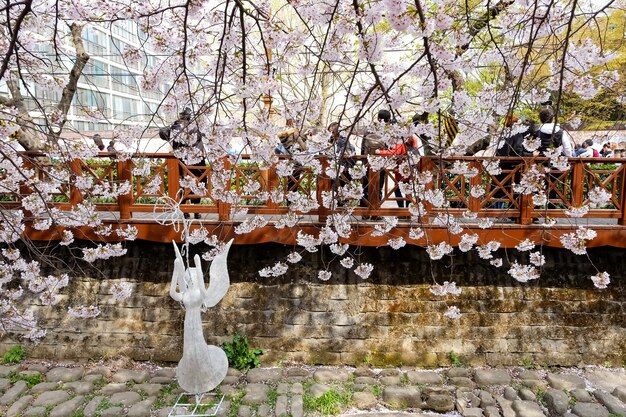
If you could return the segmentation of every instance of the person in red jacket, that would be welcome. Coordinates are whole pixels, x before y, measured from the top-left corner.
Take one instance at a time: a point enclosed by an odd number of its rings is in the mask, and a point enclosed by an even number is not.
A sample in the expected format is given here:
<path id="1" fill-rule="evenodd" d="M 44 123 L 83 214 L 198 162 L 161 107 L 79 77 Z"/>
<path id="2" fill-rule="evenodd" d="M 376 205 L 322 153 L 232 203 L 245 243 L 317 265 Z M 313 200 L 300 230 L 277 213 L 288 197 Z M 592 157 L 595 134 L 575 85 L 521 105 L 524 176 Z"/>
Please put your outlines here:
<path id="1" fill-rule="evenodd" d="M 418 149 L 419 145 L 418 139 L 416 135 L 412 134 L 408 139 L 401 143 L 397 144 L 391 149 L 379 149 L 374 152 L 378 155 L 389 156 L 398 156 L 407 155 L 408 153 Z M 395 178 L 396 186 L 394 189 L 394 194 L 397 198 L 396 202 L 400 208 L 404 207 L 408 207 L 409 201 L 405 200 L 399 187 L 400 182 L 408 182 L 409 178 L 403 176 L 398 169 L 395 170 Z M 397 163 L 399 166 L 405 158 L 398 158 Z"/>

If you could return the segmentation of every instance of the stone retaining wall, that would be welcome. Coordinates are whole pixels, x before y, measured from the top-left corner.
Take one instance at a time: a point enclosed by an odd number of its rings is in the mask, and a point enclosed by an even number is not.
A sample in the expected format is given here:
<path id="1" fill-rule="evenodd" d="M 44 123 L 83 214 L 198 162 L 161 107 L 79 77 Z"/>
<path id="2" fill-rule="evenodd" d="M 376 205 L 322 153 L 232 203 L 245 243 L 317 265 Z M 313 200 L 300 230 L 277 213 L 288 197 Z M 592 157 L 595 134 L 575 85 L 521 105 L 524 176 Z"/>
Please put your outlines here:
<path id="1" fill-rule="evenodd" d="M 451 363 L 451 351 L 467 365 L 516 365 L 524 361 L 547 365 L 606 364 L 622 365 L 626 357 L 626 283 L 623 276 L 625 250 L 603 248 L 590 251 L 591 260 L 611 273 L 612 284 L 605 290 L 596 290 L 588 277 L 594 272 L 588 260 L 563 250 L 545 248 L 547 263 L 540 281 L 521 284 L 509 278 L 505 268 L 494 268 L 475 254 L 462 254 L 437 262 L 431 262 L 422 248 L 403 248 L 397 252 L 387 248 L 363 248 L 361 258 L 377 267 L 370 279 L 364 281 L 343 269 L 336 260 L 329 265 L 334 277 L 325 283 L 316 279 L 317 271 L 332 259 L 329 253 L 308 254 L 304 261 L 279 278 L 262 278 L 254 271 L 283 259 L 293 248 L 279 245 L 235 246 L 229 259 L 231 287 L 224 300 L 204 314 L 205 332 L 208 343 L 221 344 L 237 332 L 248 337 L 252 346 L 264 348 L 263 364 L 296 361 L 302 363 L 318 364 L 443 366 Z M 129 252 L 126 257 L 92 265 L 65 266 L 74 276 L 58 307 L 45 307 L 30 299 L 38 316 L 48 331 L 48 335 L 38 346 L 28 346 L 33 357 L 69 359 L 127 356 L 137 360 L 178 361 L 182 352 L 182 328 L 184 312 L 168 295 L 173 259 L 171 245 L 137 242 L 128 246 Z M 65 314 L 68 305 L 98 303 L 102 312 L 98 318 L 88 320 L 74 319 Z M 454 280 L 464 289 L 460 296 L 437 297 L 428 291 L 434 279 L 441 283 L 445 280 Z M 132 298 L 116 303 L 110 295 L 110 285 L 120 281 L 132 282 L 134 289 Z M 460 319 L 448 319 L 442 315 L 450 305 L 457 305 L 463 314 Z M 0 342 L 0 353 L 16 342 L 5 337 Z"/>

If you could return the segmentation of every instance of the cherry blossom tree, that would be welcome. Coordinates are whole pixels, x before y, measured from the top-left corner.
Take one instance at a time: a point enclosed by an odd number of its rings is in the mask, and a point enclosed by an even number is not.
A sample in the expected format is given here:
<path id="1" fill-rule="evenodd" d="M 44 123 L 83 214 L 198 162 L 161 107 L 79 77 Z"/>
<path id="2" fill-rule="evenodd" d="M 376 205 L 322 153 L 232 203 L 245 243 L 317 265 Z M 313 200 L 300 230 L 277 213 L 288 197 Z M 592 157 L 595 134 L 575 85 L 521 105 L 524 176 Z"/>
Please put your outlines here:
<path id="1" fill-rule="evenodd" d="M 368 126 L 390 148 L 413 133 L 431 139 L 437 157 L 461 155 L 478 138 L 488 136 L 493 149 L 508 135 L 525 130 L 521 123 L 505 129 L 501 121 L 507 114 L 535 110 L 539 103 L 551 100 L 558 119 L 565 94 L 589 98 L 619 82 L 618 71 L 607 65 L 620 55 L 620 45 L 579 35 L 600 29 L 605 17 L 626 7 L 624 0 L 514 0 L 460 2 L 451 0 L 325 0 L 319 1 L 177 0 L 132 2 L 60 0 L 7 0 L 2 9 L 0 78 L 8 91 L 0 100 L 1 193 L 19 195 L 26 186 L 29 191 L 19 210 L 1 210 L 0 236 L 4 244 L 0 282 L 0 322 L 5 331 L 29 329 L 28 338 L 42 337 L 33 315 L 17 306 L 25 288 L 40 295 L 41 300 L 53 305 L 69 276 L 41 276 L 39 261 L 24 255 L 26 225 L 38 230 L 63 226 L 62 245 L 72 245 L 75 229 L 86 225 L 104 236 L 116 233 L 120 239 L 132 240 L 137 233 L 132 227 L 111 229 L 88 200 L 62 210 L 53 206 L 53 195 L 66 183 L 93 197 L 115 197 L 129 192 L 129 182 L 97 184 L 72 170 L 72 161 L 95 157 L 98 150 L 83 140 L 69 145 L 60 140 L 68 129 L 67 115 L 89 56 L 83 44 L 84 28 L 94 25 L 109 31 L 117 22 L 132 21 L 140 28 L 141 47 L 128 47 L 120 52 L 125 65 L 132 66 L 151 58 L 156 64 L 145 68 L 139 80 L 142 92 L 158 91 L 164 95 L 150 127 L 162 123 L 159 114 L 174 114 L 189 106 L 193 115 L 179 139 L 192 143 L 201 131 L 205 158 L 211 167 L 212 198 L 237 205 L 238 198 L 230 187 L 230 169 L 221 169 L 225 158 L 236 164 L 239 155 L 229 155 L 233 136 L 243 140 L 251 163 L 264 167 L 275 165 L 278 176 L 285 178 L 302 168 L 337 179 L 348 169 L 351 180 L 323 192 L 323 204 L 332 214 L 316 236 L 298 231 L 298 248 L 286 259 L 259 271 L 262 276 L 280 276 L 307 251 L 315 252 L 321 244 L 329 247 L 342 265 L 367 280 L 374 265 L 356 260 L 344 240 L 354 232 L 354 210 L 364 195 L 360 181 L 366 173 L 366 163 L 345 167 L 338 158 L 350 156 L 347 146 L 337 154 L 329 143 L 325 125 L 337 120 L 350 141 L 364 131 L 378 109 L 390 109 L 397 124 Z M 407 180 L 399 185 L 402 194 L 412 199 L 408 209 L 412 216 L 409 240 L 421 240 L 429 209 L 437 211 L 433 221 L 448 228 L 451 236 L 460 236 L 457 249 L 448 241 L 428 241 L 425 247 L 433 262 L 457 251 L 475 251 L 499 268 L 503 260 L 494 256 L 501 244 L 495 241 L 478 242 L 478 236 L 465 230 L 460 219 L 444 212 L 450 205 L 448 194 L 428 184 L 449 174 L 471 178 L 482 174 L 467 161 L 436 159 L 432 169 L 418 172 L 419 154 L 398 159 L 371 155 L 365 160 L 371 170 L 398 169 Z M 547 163 L 530 162 L 515 184 L 515 192 L 532 198 L 539 207 L 547 203 L 546 172 L 570 169 L 559 148 L 546 152 Z M 296 227 L 302 215 L 319 207 L 313 195 L 272 190 L 258 195 L 262 201 L 289 202 L 289 213 L 275 223 L 276 227 Z M 279 160 L 274 151 L 279 141 L 276 135 L 286 128 L 279 116 L 295 120 L 300 129 L 310 126 L 322 127 L 289 160 Z M 544 259 L 535 242 L 521 241 L 516 250 L 529 253 L 527 264 L 509 264 L 509 275 L 521 281 L 539 278 Z M 125 255 L 124 244 L 94 244 L 81 253 L 85 262 Z M 391 234 L 398 225 L 398 218 L 389 216 L 374 227 L 373 236 L 391 236 L 387 244 L 397 250 L 408 243 L 404 237 Z M 583 227 L 561 238 L 563 247 L 584 255 L 585 243 L 595 236 L 593 231 Z M 16 141 L 27 150 L 42 151 L 53 161 L 36 172 L 32 167 L 39 157 L 17 153 Z M 239 223 L 235 233 L 243 234 L 266 225 L 268 220 L 256 215 Z M 57 104 L 44 103 L 34 95 L 34 87 L 60 91 Z M 451 114 L 460 128 L 451 146 L 446 146 L 445 119 Z M 219 250 L 223 242 L 196 231 L 185 234 L 188 244 L 206 240 Z M 438 295 L 459 295 L 455 282 L 434 283 L 431 291 Z M 117 135 L 129 145 L 146 131 L 119 126 Z M 98 306 L 73 306 L 69 314 L 90 318 L 98 314 Z M 496 176 L 501 170 L 497 160 L 484 161 L 483 171 Z M 610 281 L 606 271 L 592 277 L 595 286 L 603 289 Z M 36 124 L 25 100 L 32 100 L 44 124 Z M 173 201 L 171 222 L 182 221 L 182 213 Z M 599 189 L 592 191 L 594 202 L 605 202 L 609 198 Z M 409 121 L 413 114 L 425 114 L 424 122 L 413 126 Z M 189 151 L 178 151 L 176 156 L 188 160 L 200 157 Z M 589 207 L 570 207 L 571 217 L 581 216 Z M 489 218 L 476 219 L 481 228 L 494 227 Z M 199 187 L 193 178 L 183 178 L 182 186 Z M 537 150 L 538 141 L 526 140 L 527 151 Z M 480 197 L 486 190 L 474 185 L 471 196 Z M 321 269 L 317 278 L 328 281 L 332 273 Z M 128 296 L 128 288 L 115 288 L 116 297 Z M 452 305 L 446 315 L 458 318 L 460 310 Z M 51 47 L 52 55 L 40 54 L 43 45 Z M 471 221 L 477 215 L 468 211 L 463 216 Z M 330 158 L 330 164 L 322 163 L 320 157 Z"/>

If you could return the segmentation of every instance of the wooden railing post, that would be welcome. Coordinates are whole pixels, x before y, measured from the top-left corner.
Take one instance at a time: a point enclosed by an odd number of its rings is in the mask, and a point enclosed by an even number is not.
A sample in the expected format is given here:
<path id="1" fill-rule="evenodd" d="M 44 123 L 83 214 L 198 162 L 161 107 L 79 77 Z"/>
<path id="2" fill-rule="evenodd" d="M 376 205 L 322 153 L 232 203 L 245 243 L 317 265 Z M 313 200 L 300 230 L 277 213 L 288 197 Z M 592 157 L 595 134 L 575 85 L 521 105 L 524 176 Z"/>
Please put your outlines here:
<path id="1" fill-rule="evenodd" d="M 574 162 L 572 168 L 571 188 L 572 196 L 572 204 L 574 207 L 578 207 L 582 206 L 583 202 L 584 178 L 584 163 L 574 158 Z"/>
<path id="2" fill-rule="evenodd" d="M 481 210 L 480 203 L 480 199 L 473 197 L 470 192 L 468 206 L 469 210 L 473 212 L 477 212 Z M 479 186 L 482 185 L 482 174 L 471 177 L 469 182 L 470 190 L 475 186 Z M 472 168 L 476 168 L 478 173 L 482 173 L 483 169 L 481 165 L 478 161 L 474 160 L 475 161 L 471 161 L 469 166 Z"/>
<path id="3" fill-rule="evenodd" d="M 76 186 L 70 184 L 70 204 L 73 208 L 83 200 L 83 195 Z M 81 160 L 79 159 L 72 159 L 69 163 L 70 169 L 75 176 L 77 177 L 82 175 Z"/>
<path id="4" fill-rule="evenodd" d="M 320 160 L 322 166 L 322 170 L 321 174 L 317 178 L 316 197 L 319 205 L 318 214 L 318 222 L 325 223 L 327 219 L 331 212 L 323 203 L 322 192 L 326 192 L 330 191 L 332 187 L 332 183 L 330 177 L 326 173 L 326 171 L 329 166 L 329 162 L 327 157 L 321 157 Z"/>
<path id="5" fill-rule="evenodd" d="M 218 220 L 222 222 L 226 222 L 230 220 L 230 213 L 232 204 L 224 202 L 220 200 L 217 200 L 218 212 Z M 231 169 L 231 163 L 227 156 L 222 159 L 223 163 L 223 168 L 224 172 L 229 172 Z M 235 174 L 236 177 L 236 171 Z"/>
<path id="6" fill-rule="evenodd" d="M 381 188 L 384 184 L 380 184 L 381 176 L 381 172 L 385 172 L 383 167 L 381 171 L 375 171 L 371 169 L 368 169 L 368 199 L 370 206 L 369 208 L 372 209 L 379 210 L 381 203 Z"/>
<path id="7" fill-rule="evenodd" d="M 127 219 L 131 219 L 132 217 L 131 207 L 133 199 L 133 189 L 132 166 L 132 159 L 117 162 L 118 176 L 120 182 L 128 181 L 131 186 L 129 193 L 118 196 L 118 204 L 120 215 L 120 219 L 124 220 Z"/>
<path id="8" fill-rule="evenodd" d="M 167 162 L 168 182 L 167 180 L 168 188 L 168 197 L 172 198 L 173 200 L 177 200 L 177 195 L 180 189 L 180 178 L 179 161 L 171 154 L 166 157 Z"/>
<path id="9" fill-rule="evenodd" d="M 622 212 L 621 217 L 617 219 L 617 223 L 621 226 L 626 226 L 626 166 L 624 161 L 619 168 L 622 179 L 622 186 L 620 192 L 620 203 L 622 208 Z"/>
<path id="10" fill-rule="evenodd" d="M 276 164 L 272 164 L 267 171 L 266 181 L 267 180 L 265 184 L 266 188 L 264 191 L 271 192 L 278 189 L 280 185 L 280 179 L 276 172 Z M 275 210 L 280 206 L 277 202 L 272 199 L 267 203 L 269 209 Z"/>

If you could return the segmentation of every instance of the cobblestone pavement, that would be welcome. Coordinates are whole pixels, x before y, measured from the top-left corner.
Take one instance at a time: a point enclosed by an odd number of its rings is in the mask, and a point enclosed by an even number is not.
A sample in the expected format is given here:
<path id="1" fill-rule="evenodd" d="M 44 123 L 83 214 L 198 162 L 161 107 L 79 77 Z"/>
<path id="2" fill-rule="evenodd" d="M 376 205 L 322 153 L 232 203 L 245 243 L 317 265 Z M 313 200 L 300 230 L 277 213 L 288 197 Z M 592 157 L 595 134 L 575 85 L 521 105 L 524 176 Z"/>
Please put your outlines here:
<path id="1" fill-rule="evenodd" d="M 586 417 L 626 417 L 626 368 L 587 367 L 562 369 L 490 368 L 453 368 L 433 370 L 421 370 L 410 368 L 372 368 L 285 366 L 253 369 L 245 373 L 232 369 L 216 391 L 204 397 L 196 413 L 208 414 L 214 412 L 221 417 L 298 417 L 322 415 L 355 415 L 397 417 L 455 416 L 478 417 L 539 417 L 543 416 Z M 168 416 L 180 393 L 175 380 L 175 368 L 146 363 L 116 362 L 83 364 L 29 361 L 14 365 L 0 365 L 0 417 L 102 417 L 129 416 L 133 417 Z M 182 408 L 177 408 L 173 414 L 189 414 Z M 223 399 L 217 410 L 214 404 Z"/>

